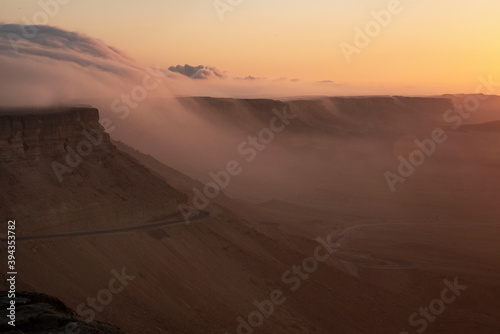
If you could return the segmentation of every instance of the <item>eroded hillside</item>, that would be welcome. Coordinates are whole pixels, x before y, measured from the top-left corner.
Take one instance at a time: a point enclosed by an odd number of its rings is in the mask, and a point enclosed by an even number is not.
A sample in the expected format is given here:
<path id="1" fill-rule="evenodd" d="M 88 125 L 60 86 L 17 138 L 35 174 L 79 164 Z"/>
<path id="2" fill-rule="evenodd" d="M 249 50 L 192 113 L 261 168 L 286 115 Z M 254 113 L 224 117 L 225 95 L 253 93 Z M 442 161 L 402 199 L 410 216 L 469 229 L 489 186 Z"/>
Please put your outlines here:
<path id="1" fill-rule="evenodd" d="M 124 226 L 166 217 L 177 214 L 177 205 L 186 200 L 186 196 L 174 189 L 163 181 L 156 178 L 147 169 L 116 149 L 99 121 L 98 109 L 86 107 L 69 108 L 35 109 L 3 109 L 0 113 L 0 186 L 3 190 L 0 195 L 0 213 L 3 220 L 15 217 L 19 220 L 19 233 L 25 234 L 52 233 Z"/>

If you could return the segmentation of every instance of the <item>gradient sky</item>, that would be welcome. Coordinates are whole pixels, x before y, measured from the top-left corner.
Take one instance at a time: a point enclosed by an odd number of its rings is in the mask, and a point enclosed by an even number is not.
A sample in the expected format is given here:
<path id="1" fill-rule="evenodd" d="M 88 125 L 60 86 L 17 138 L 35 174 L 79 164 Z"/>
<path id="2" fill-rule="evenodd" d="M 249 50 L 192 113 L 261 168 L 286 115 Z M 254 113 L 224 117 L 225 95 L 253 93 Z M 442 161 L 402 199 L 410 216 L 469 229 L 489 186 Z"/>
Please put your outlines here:
<path id="1" fill-rule="evenodd" d="M 299 78 L 303 81 L 331 80 L 338 83 L 351 85 L 387 87 L 389 94 L 391 87 L 406 87 L 408 93 L 439 93 L 472 92 L 477 85 L 478 77 L 492 74 L 494 78 L 500 78 L 500 19 L 500 0 L 439 0 L 401 0 L 402 10 L 360 54 L 354 55 L 351 63 L 347 63 L 340 49 L 340 42 L 353 43 L 355 27 L 363 28 L 372 18 L 369 12 L 386 8 L 390 1 L 368 0 L 244 0 L 232 11 L 226 13 L 222 22 L 213 6 L 213 0 L 148 0 L 142 1 L 120 0 L 73 0 L 61 7 L 59 13 L 49 20 L 49 24 L 68 30 L 80 32 L 99 39 L 122 50 L 144 65 L 159 64 L 165 67 L 182 64 L 214 66 L 234 76 L 251 76 L 271 78 Z M 22 17 L 32 18 L 41 8 L 37 1 L 14 1 L 0 0 L 0 23 L 24 23 Z"/>

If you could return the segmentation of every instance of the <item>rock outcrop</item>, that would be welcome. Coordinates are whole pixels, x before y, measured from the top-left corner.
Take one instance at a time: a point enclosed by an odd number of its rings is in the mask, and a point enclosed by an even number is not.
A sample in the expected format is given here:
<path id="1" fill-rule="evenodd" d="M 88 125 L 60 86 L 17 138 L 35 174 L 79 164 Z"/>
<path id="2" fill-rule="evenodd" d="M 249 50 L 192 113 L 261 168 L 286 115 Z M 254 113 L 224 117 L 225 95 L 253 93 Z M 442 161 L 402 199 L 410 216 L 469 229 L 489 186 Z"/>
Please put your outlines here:
<path id="1" fill-rule="evenodd" d="M 40 159 L 47 156 L 57 156 L 66 153 L 65 146 L 68 143 L 79 139 L 82 135 L 82 130 L 100 129 L 98 109 L 89 107 L 54 107 L 56 108 L 36 109 L 0 109 L 0 159 L 3 161 L 16 160 L 21 158 L 32 159 Z M 103 138 L 103 145 L 109 144 L 109 135 L 101 131 Z"/>
<path id="2" fill-rule="evenodd" d="M 107 334 L 124 334 L 118 327 L 102 322 L 86 322 L 85 319 L 79 316 L 58 299 L 42 293 L 29 292 L 25 291 L 16 293 L 15 301 L 16 309 L 15 327 L 8 324 L 9 319 L 7 316 L 9 313 L 8 308 L 11 299 L 9 299 L 6 291 L 0 291 L 0 332 L 7 334 L 16 334 L 65 333 L 96 334 L 106 333 Z"/>

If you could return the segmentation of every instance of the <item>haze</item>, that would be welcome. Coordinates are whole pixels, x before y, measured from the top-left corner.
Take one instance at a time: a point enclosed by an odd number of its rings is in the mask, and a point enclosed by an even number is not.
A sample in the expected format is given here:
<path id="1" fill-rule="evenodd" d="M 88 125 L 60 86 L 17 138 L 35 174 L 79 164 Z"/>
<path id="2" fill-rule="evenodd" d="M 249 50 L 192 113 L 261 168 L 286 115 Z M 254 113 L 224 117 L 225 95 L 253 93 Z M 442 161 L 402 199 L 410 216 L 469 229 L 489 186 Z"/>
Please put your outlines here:
<path id="1" fill-rule="evenodd" d="M 105 333 L 246 334 L 332 334 L 415 333 L 500 334 L 500 244 L 498 195 L 500 191 L 500 49 L 498 42 L 500 3 L 496 1 L 335 0 L 79 1 L 74 0 L 0 1 L 0 257 L 1 261 L 0 332 L 46 333 L 53 332 Z"/>
<path id="2" fill-rule="evenodd" d="M 343 42 L 352 43 L 355 35 L 354 27 L 364 27 L 372 18 L 370 12 L 386 9 L 389 2 L 384 0 L 351 2 L 338 0 L 292 1 L 242 1 L 231 11 L 227 11 L 222 22 L 211 1 L 147 1 L 140 5 L 132 0 L 91 1 L 72 1 L 65 5 L 64 15 L 55 15 L 48 24 L 102 39 L 106 43 L 124 51 L 143 65 L 158 64 L 165 68 L 176 64 L 204 65 L 217 67 L 235 77 L 251 76 L 272 79 L 284 77 L 310 82 L 330 80 L 338 84 L 357 87 L 358 91 L 346 90 L 350 95 L 374 93 L 411 95 L 418 94 L 469 93 L 479 74 L 500 76 L 498 61 L 500 54 L 497 39 L 500 24 L 496 15 L 500 10 L 500 4 L 493 0 L 465 1 L 400 1 L 402 10 L 361 54 L 355 55 L 353 63 L 347 64 L 339 46 Z M 0 22 L 26 24 L 21 17 L 31 18 L 41 8 L 36 1 L 11 1 L 1 0 Z M 344 94 L 345 90 L 337 88 L 332 93 Z"/>

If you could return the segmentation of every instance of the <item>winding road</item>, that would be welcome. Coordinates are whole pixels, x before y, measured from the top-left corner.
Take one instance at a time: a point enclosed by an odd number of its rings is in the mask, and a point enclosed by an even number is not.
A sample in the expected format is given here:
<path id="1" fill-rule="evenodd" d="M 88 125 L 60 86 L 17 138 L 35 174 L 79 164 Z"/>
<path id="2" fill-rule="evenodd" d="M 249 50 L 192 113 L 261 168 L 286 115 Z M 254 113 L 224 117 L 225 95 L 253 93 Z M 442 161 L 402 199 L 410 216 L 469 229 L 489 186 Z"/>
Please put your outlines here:
<path id="1" fill-rule="evenodd" d="M 164 221 L 158 222 L 142 225 L 111 229 L 101 230 L 88 231 L 72 232 L 56 234 L 39 235 L 31 236 L 16 236 L 16 241 L 24 241 L 44 239 L 52 239 L 72 237 L 88 236 L 101 235 L 123 233 L 128 233 L 133 232 L 153 229 L 162 227 L 186 224 L 185 218 L 173 221 Z M 200 220 L 206 217 L 211 213 L 202 211 L 200 213 L 190 218 L 189 222 Z M 7 241 L 7 238 L 0 238 L 0 241 Z"/>
<path id="2" fill-rule="evenodd" d="M 342 246 L 342 241 L 348 234 L 357 229 L 368 227 L 391 226 L 409 226 L 413 225 L 422 226 L 433 226 L 448 225 L 452 226 L 461 225 L 473 226 L 473 224 L 499 224 L 500 222 L 490 221 L 478 221 L 476 222 L 442 222 L 426 223 L 418 222 L 396 223 L 374 223 L 353 225 L 348 227 L 339 234 L 333 237 L 332 239 L 337 245 L 339 252 L 342 252 L 341 244 Z M 360 267 L 376 269 L 401 269 L 412 268 L 412 264 L 397 260 L 384 258 L 377 258 L 383 261 L 387 264 L 365 264 L 357 260 L 349 258 L 335 252 L 335 256 L 343 261 L 348 262 Z"/>

